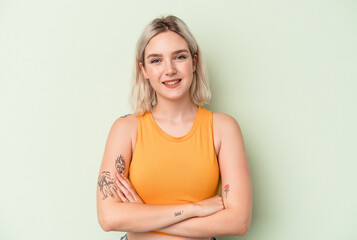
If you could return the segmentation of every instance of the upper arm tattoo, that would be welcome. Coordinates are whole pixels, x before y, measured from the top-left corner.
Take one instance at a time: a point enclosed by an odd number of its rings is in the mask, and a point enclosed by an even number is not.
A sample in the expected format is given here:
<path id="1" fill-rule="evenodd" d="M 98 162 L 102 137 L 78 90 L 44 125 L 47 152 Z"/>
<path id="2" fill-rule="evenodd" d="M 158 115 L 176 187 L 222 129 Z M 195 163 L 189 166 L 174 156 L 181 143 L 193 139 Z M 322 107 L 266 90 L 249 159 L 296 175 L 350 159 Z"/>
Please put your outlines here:
<path id="1" fill-rule="evenodd" d="M 114 181 L 109 171 L 104 171 L 99 175 L 98 182 L 98 187 L 103 196 L 102 200 L 104 200 L 109 196 L 110 196 L 115 199 L 115 193 L 118 189 L 114 182 Z M 124 174 L 126 166 L 124 157 L 121 155 L 116 159 L 115 163 L 115 167 L 118 173 L 120 174 Z"/>
<path id="2" fill-rule="evenodd" d="M 125 172 L 126 165 L 124 157 L 121 155 L 116 159 L 115 166 L 115 167 L 118 173 L 120 174 L 124 174 Z"/>
<path id="3" fill-rule="evenodd" d="M 224 188 L 224 190 L 226 193 L 226 199 L 229 191 L 230 191 L 230 187 L 229 184 L 226 184 Z"/>
<path id="4" fill-rule="evenodd" d="M 115 193 L 117 189 L 116 185 L 114 184 L 114 180 L 112 179 L 109 171 L 104 171 L 99 175 L 98 182 L 98 187 L 103 196 L 102 200 L 105 200 L 108 196 L 112 196 L 110 197 L 115 198 Z"/>

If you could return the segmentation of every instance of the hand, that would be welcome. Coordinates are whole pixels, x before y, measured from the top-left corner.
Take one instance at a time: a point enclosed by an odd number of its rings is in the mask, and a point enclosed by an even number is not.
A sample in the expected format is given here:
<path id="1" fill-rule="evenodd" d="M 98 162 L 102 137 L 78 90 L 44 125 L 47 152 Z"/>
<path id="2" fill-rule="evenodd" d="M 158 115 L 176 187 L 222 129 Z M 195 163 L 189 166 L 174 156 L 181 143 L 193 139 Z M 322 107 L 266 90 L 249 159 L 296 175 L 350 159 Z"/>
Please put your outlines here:
<path id="1" fill-rule="evenodd" d="M 215 213 L 224 209 L 224 205 L 223 202 L 222 197 L 218 196 L 215 196 L 208 199 L 195 203 L 193 204 L 197 206 L 198 206 L 198 216 L 203 217 L 203 216 L 207 216 Z"/>
<path id="2" fill-rule="evenodd" d="M 115 183 L 117 187 L 117 193 L 122 202 L 129 203 L 138 203 L 142 204 L 144 203 L 130 182 L 125 176 L 118 173 L 116 173 L 116 179 Z"/>

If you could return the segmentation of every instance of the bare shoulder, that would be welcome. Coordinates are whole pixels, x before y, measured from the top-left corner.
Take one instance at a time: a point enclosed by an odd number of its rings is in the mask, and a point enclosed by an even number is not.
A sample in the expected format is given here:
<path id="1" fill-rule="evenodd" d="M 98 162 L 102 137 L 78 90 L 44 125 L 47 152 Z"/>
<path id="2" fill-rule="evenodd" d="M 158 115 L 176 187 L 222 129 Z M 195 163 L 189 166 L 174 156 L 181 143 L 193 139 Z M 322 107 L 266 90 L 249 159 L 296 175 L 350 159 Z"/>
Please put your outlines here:
<path id="1" fill-rule="evenodd" d="M 243 140 L 240 128 L 237 121 L 231 116 L 227 114 L 215 112 L 213 112 L 213 134 L 216 154 L 219 156 L 223 147 L 227 147 L 229 145 L 234 144 L 241 143 L 244 141 Z"/>
<path id="2" fill-rule="evenodd" d="M 235 118 L 225 113 L 213 112 L 213 125 L 214 133 L 218 134 L 222 134 L 231 132 L 233 131 L 234 132 L 238 131 L 240 134 L 240 128 L 238 123 Z"/>
<path id="3" fill-rule="evenodd" d="M 129 133 L 129 132 L 136 131 L 137 127 L 137 116 L 133 114 L 127 114 L 116 119 L 113 124 L 112 127 L 112 129 L 122 131 Z"/>
<path id="4" fill-rule="evenodd" d="M 131 142 L 135 142 L 137 133 L 137 125 L 138 119 L 136 115 L 132 114 L 128 114 L 128 115 L 123 116 L 116 119 L 113 124 L 110 131 L 110 135 L 115 138 L 120 138 L 123 140 L 131 140 Z"/>

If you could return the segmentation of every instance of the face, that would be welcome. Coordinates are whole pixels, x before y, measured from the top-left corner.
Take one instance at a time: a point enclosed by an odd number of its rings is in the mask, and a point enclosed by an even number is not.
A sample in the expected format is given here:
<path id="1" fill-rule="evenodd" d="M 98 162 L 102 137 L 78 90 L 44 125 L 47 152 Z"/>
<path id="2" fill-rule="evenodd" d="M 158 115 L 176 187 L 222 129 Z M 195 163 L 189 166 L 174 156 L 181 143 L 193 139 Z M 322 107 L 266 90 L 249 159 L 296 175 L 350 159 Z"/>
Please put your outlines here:
<path id="1" fill-rule="evenodd" d="M 189 91 L 192 81 L 196 63 L 196 55 L 193 60 L 186 42 L 180 35 L 171 31 L 167 31 L 159 34 L 153 37 L 146 46 L 144 54 L 144 64 L 140 63 L 141 70 L 144 76 L 150 83 L 157 95 L 158 103 L 161 99 L 176 100 L 183 98 L 190 98 L 190 94 Z"/>

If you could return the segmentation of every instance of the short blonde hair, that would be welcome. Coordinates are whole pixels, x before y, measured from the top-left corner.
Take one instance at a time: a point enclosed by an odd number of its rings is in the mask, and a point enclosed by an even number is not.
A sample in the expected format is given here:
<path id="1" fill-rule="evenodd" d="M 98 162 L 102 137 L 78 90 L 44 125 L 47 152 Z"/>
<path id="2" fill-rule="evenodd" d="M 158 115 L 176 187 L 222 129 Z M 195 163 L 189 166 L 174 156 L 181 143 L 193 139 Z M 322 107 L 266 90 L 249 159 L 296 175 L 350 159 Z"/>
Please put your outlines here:
<path id="1" fill-rule="evenodd" d="M 131 97 L 131 102 L 134 114 L 141 115 L 152 110 L 156 103 L 156 94 L 149 82 L 143 75 L 140 68 L 140 63 L 144 64 L 144 57 L 145 49 L 150 39 L 162 32 L 171 31 L 175 32 L 185 39 L 189 48 L 192 59 L 195 55 L 197 56 L 196 69 L 193 75 L 193 81 L 190 90 L 190 94 L 192 102 L 197 105 L 203 105 L 209 103 L 211 94 L 202 59 L 201 53 L 197 43 L 187 26 L 182 20 L 174 16 L 168 16 L 166 17 L 156 18 L 144 29 L 138 41 L 136 48 L 136 54 L 132 87 Z"/>

